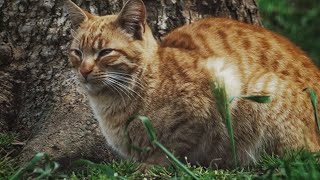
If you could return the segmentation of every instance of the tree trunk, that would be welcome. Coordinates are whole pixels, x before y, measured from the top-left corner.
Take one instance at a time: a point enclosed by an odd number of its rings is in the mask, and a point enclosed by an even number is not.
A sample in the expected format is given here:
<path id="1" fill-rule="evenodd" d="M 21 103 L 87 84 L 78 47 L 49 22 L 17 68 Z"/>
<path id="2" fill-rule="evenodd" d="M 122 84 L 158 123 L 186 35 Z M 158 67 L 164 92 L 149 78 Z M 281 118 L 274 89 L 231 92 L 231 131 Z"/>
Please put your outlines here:
<path id="1" fill-rule="evenodd" d="M 82 157 L 98 160 L 109 160 L 114 157 L 108 148 L 89 107 L 85 96 L 79 91 L 74 79 L 66 56 L 66 52 L 71 38 L 70 31 L 70 23 L 62 5 L 64 1 L 58 0 L 0 0 L 0 113 L 0 131 L 12 131 L 20 133 L 20 138 L 26 142 L 20 157 L 23 162 L 38 152 L 45 152 L 58 159 L 65 159 Z M 158 40 L 169 31 L 176 27 L 207 16 L 221 16 L 228 17 L 256 25 L 261 25 L 258 13 L 257 5 L 254 0 L 241 0 L 237 1 L 231 0 L 163 0 L 159 1 L 151 0 L 144 0 L 148 13 L 148 22 Z M 105 0 L 74 0 L 79 5 L 92 13 L 103 15 L 119 12 L 125 1 Z"/>

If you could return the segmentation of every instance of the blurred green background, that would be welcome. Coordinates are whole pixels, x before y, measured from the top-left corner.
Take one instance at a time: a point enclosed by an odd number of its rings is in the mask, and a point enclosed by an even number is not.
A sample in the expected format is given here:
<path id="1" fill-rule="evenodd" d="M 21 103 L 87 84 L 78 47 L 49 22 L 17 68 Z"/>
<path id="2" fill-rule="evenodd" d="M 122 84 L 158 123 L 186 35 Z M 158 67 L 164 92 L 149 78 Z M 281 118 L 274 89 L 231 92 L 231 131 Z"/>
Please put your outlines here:
<path id="1" fill-rule="evenodd" d="M 314 61 L 320 67 L 320 0 L 257 0 L 263 24 L 265 27 L 284 36 L 288 38 L 296 44 L 306 52 Z"/>

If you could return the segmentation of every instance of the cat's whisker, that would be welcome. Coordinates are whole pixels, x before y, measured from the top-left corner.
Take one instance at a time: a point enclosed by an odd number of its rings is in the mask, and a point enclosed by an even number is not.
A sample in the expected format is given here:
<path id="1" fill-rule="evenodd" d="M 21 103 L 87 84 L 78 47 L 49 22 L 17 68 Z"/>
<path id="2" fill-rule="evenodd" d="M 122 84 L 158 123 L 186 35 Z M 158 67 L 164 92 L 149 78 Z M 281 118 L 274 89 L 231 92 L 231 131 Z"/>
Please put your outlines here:
<path id="1" fill-rule="evenodd" d="M 131 95 L 134 99 L 135 97 L 126 89 L 128 88 L 122 87 L 124 86 L 115 80 L 110 78 L 106 81 L 112 82 L 111 83 L 116 86 L 117 86 L 119 90 L 123 92 L 129 99 L 131 101 L 132 100 L 130 96 Z"/>
<path id="2" fill-rule="evenodd" d="M 76 80 L 78 78 L 74 76 L 72 77 L 68 78 L 64 81 Z"/>
<path id="3" fill-rule="evenodd" d="M 132 94 L 133 93 L 139 97 L 142 99 L 144 98 L 138 93 L 128 86 L 125 85 L 119 82 L 118 83 L 118 84 L 128 91 L 131 91 L 132 93 L 129 93 L 134 97 Z M 110 79 L 112 79 L 116 81 L 118 80 L 116 78 L 111 76 L 111 77 L 108 78 Z"/>
<path id="4" fill-rule="evenodd" d="M 80 43 L 80 40 L 78 38 L 74 37 L 74 40 L 78 43 Z"/>
<path id="5" fill-rule="evenodd" d="M 75 37 L 79 34 L 73 29 L 70 30 L 72 38 L 73 37 Z"/>
<path id="6" fill-rule="evenodd" d="M 106 74 L 102 74 L 104 75 L 94 75 L 96 76 L 92 79 L 98 80 L 103 79 L 107 79 L 111 77 L 117 81 L 121 81 L 129 84 L 132 86 L 136 86 L 138 88 L 143 91 L 145 89 L 143 85 L 140 82 L 133 78 L 130 78 L 124 77 L 120 75 Z M 133 89 L 133 87 L 130 88 Z"/>
<path id="7" fill-rule="evenodd" d="M 138 81 L 139 79 L 134 77 L 128 78 L 129 77 L 124 77 L 120 75 L 116 75 L 118 76 L 122 79 L 120 80 L 128 80 L 125 82 L 133 82 L 135 84 L 139 85 L 141 89 L 144 89 L 144 85 L 142 84 Z M 112 76 L 112 73 L 111 74 Z"/>
<path id="8" fill-rule="evenodd" d="M 123 103 L 125 103 L 125 99 L 122 94 L 123 93 L 119 92 L 118 87 L 114 86 L 111 82 L 110 84 L 109 81 L 105 80 L 101 81 L 108 87 L 112 87 L 110 88 L 112 92 L 113 91 L 115 94 L 116 92 L 121 96 Z"/>
<path id="9" fill-rule="evenodd" d="M 122 79 L 117 81 L 122 81 L 138 88 L 143 91 L 140 92 L 144 92 L 143 89 L 144 91 L 144 87 L 140 84 L 139 83 L 139 82 L 132 79 L 130 80 Z M 133 90 L 135 90 L 133 88 L 135 87 L 129 87 L 129 86 L 127 87 Z"/>
<path id="10" fill-rule="evenodd" d="M 119 74 L 113 73 L 113 72 L 109 74 L 105 74 L 104 76 L 101 76 L 107 78 L 111 76 L 112 77 L 118 77 L 114 79 L 117 79 L 119 81 L 125 81 L 125 82 L 130 84 L 132 85 L 136 85 L 139 89 L 144 90 L 145 88 L 145 86 L 139 82 L 139 79 L 127 74 L 127 76 L 129 76 L 132 78 L 125 77 Z"/>
<path id="11" fill-rule="evenodd" d="M 71 31 L 71 36 L 72 36 L 74 40 L 76 40 L 77 43 L 80 43 L 80 41 L 78 37 L 76 36 L 78 36 L 76 32 L 76 30 L 75 32 L 72 28 L 71 30 L 70 33 Z"/>
<path id="12" fill-rule="evenodd" d="M 76 80 L 79 78 L 75 77 L 71 77 L 69 78 L 64 80 L 63 83 L 64 84 L 68 86 L 71 86 L 77 84 L 78 81 Z"/>
<path id="13" fill-rule="evenodd" d="M 125 84 L 121 83 L 122 82 L 129 83 L 127 84 L 134 85 L 141 90 L 145 89 L 144 88 L 142 84 L 134 79 L 129 78 L 121 76 L 122 75 L 108 74 L 101 73 L 100 75 L 96 75 L 94 76 L 94 80 L 99 80 L 100 82 L 102 78 L 103 80 L 101 81 L 109 82 L 113 84 L 113 88 L 117 87 L 121 92 L 127 96 L 131 101 L 133 97 L 136 101 L 137 99 L 136 95 L 137 96 L 143 100 L 144 99 L 141 94 L 137 92 L 131 87 Z M 139 91 L 143 93 L 145 92 L 143 91 Z"/>
<path id="14" fill-rule="evenodd" d="M 130 92 L 130 96 L 131 94 L 133 98 L 134 96 L 135 100 L 137 100 L 136 96 L 140 97 L 142 100 L 143 98 L 140 94 L 135 91 L 130 87 L 119 82 L 119 85 L 123 87 L 129 94 Z M 132 95 L 134 94 L 137 96 Z M 114 79 L 114 80 L 118 81 L 115 79 Z M 112 78 L 111 76 L 110 78 Z"/>

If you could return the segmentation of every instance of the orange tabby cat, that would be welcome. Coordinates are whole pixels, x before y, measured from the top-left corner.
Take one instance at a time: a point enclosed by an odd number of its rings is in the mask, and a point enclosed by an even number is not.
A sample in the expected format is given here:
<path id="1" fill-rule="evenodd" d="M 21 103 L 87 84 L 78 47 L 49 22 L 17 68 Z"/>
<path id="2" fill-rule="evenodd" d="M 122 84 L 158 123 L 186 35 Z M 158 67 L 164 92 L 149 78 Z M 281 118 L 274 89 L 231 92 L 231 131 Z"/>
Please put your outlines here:
<path id="1" fill-rule="evenodd" d="M 320 74 L 318 69 L 302 51 L 284 38 L 262 28 L 223 18 L 209 18 L 178 28 L 167 35 L 160 43 L 155 40 L 150 29 L 146 23 L 146 11 L 142 0 L 129 0 L 118 15 L 99 16 L 93 15 L 81 9 L 69 0 L 65 0 L 74 27 L 77 28 L 71 45 L 69 58 L 77 75 L 80 84 L 88 96 L 91 106 L 109 145 L 126 158 L 131 158 L 147 164 L 167 165 L 169 161 L 161 150 L 151 145 L 141 122 L 137 120 L 130 123 L 128 129 L 128 139 L 125 133 L 125 125 L 130 116 L 137 114 L 144 115 L 150 118 L 155 128 L 158 139 L 178 157 L 182 158 L 187 157 L 189 162 L 208 166 L 215 163 L 219 167 L 227 167 L 233 164 L 229 140 L 224 121 L 218 111 L 209 86 L 210 81 L 223 81 L 229 98 L 247 95 L 268 94 L 272 100 L 269 104 L 261 104 L 239 98 L 234 99 L 231 104 L 237 153 L 240 165 L 245 165 L 257 160 L 262 152 L 280 154 L 286 149 L 305 147 L 313 151 L 319 150 L 319 135 L 309 94 L 304 88 L 312 88 L 320 95 Z M 128 144 L 141 147 L 151 146 L 151 150 L 141 153 L 131 148 Z"/>

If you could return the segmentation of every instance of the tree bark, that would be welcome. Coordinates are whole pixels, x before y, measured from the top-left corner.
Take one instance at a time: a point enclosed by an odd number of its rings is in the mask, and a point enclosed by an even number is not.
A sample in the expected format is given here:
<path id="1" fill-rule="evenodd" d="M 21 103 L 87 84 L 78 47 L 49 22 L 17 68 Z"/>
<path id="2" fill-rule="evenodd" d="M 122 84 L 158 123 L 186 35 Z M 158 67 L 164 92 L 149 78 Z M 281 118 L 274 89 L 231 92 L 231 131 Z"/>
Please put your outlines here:
<path id="1" fill-rule="evenodd" d="M 0 125 L 0 131 L 11 131 L 18 132 L 26 144 L 20 156 L 21 161 L 27 160 L 37 152 L 45 152 L 58 159 L 67 160 L 71 158 L 87 158 L 95 160 L 110 160 L 114 158 L 99 130 L 98 125 L 92 114 L 85 97 L 75 82 L 67 59 L 66 52 L 71 38 L 70 31 L 71 25 L 66 14 L 63 9 L 63 1 L 59 0 L 0 0 Z M 174 28 L 208 16 L 224 16 L 257 25 L 261 25 L 256 2 L 252 0 L 188 0 L 184 1 L 180 0 L 144 0 L 148 13 L 148 22 L 157 38 L 161 39 L 163 35 Z M 74 0 L 78 5 L 92 13 L 103 15 L 119 12 L 125 1 L 107 0 Z"/>

